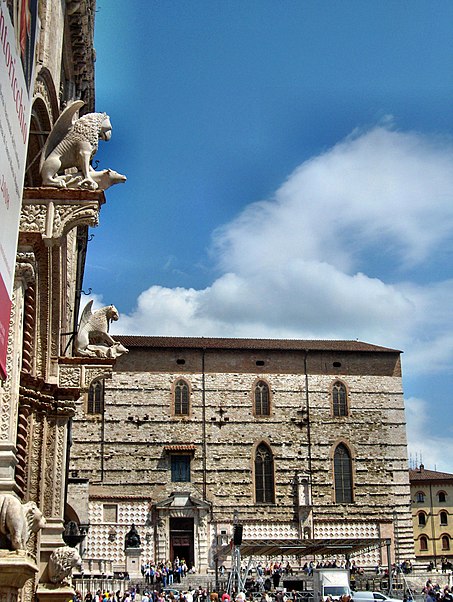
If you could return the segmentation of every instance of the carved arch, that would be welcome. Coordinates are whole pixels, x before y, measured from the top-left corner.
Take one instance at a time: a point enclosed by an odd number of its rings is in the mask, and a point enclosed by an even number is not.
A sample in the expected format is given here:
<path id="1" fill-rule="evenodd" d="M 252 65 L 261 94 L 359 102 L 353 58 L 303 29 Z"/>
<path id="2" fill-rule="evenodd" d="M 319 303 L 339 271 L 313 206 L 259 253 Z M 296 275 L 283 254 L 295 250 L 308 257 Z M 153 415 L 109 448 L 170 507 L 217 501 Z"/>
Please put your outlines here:
<path id="1" fill-rule="evenodd" d="M 171 416 L 183 418 L 188 417 L 192 414 L 192 402 L 191 404 L 192 391 L 190 382 L 185 377 L 177 377 L 173 383 L 171 389 Z"/>
<path id="2" fill-rule="evenodd" d="M 350 412 L 349 395 L 349 390 L 347 385 L 342 379 L 335 379 L 331 384 L 330 389 L 331 411 L 333 417 L 344 417 L 349 416 Z"/>
<path id="3" fill-rule="evenodd" d="M 271 387 L 267 379 L 260 377 L 255 380 L 252 387 L 252 412 L 255 417 L 267 417 L 271 415 L 272 403 L 272 392 Z"/>
<path id="4" fill-rule="evenodd" d="M 51 118 L 44 98 L 38 96 L 34 101 L 32 107 L 30 123 L 30 131 L 27 152 L 26 168 L 24 185 L 28 187 L 41 186 L 41 177 L 39 171 L 40 159 L 41 151 L 45 144 L 48 134 L 51 129 Z"/>
<path id="5" fill-rule="evenodd" d="M 105 407 L 105 382 L 101 377 L 92 381 L 89 387 L 87 394 L 86 413 L 89 415 L 93 415 L 98 416 L 103 414 Z"/>
<path id="6" fill-rule="evenodd" d="M 58 97 L 51 72 L 45 67 L 41 67 L 36 78 L 35 88 L 44 98 L 52 116 L 52 123 L 54 123 L 58 118 L 60 111 Z"/>

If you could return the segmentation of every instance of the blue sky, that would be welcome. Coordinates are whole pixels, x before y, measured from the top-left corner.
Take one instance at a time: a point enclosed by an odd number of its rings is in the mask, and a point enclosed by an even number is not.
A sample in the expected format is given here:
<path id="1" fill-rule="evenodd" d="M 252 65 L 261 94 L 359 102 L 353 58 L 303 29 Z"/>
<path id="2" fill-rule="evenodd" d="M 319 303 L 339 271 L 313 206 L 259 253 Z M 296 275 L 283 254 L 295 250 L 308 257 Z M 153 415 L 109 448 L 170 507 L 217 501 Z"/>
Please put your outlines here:
<path id="1" fill-rule="evenodd" d="M 453 412 L 451 408 L 453 341 L 451 322 L 453 295 L 453 3 L 438 1 L 356 1 L 181 0 L 141 1 L 98 0 L 96 18 L 96 107 L 110 115 L 114 131 L 110 143 L 100 143 L 98 167 L 114 169 L 128 176 L 128 183 L 111 188 L 88 253 L 84 287 L 92 289 L 98 303 L 114 303 L 122 315 L 114 330 L 134 334 L 358 339 L 402 350 L 410 452 L 429 467 L 453 472 Z"/>

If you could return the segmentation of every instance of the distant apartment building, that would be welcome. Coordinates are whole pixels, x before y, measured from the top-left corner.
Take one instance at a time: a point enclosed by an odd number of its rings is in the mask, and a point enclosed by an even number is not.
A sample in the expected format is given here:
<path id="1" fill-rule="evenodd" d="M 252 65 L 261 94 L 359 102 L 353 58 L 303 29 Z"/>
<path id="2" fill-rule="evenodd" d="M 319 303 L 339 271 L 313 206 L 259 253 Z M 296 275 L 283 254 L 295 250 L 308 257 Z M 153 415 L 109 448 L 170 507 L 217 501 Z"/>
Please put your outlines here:
<path id="1" fill-rule="evenodd" d="M 440 566 L 442 558 L 446 558 L 450 563 L 453 559 L 453 474 L 425 469 L 422 463 L 419 468 L 409 471 L 416 560 L 420 562 L 433 562 L 435 566 Z"/>

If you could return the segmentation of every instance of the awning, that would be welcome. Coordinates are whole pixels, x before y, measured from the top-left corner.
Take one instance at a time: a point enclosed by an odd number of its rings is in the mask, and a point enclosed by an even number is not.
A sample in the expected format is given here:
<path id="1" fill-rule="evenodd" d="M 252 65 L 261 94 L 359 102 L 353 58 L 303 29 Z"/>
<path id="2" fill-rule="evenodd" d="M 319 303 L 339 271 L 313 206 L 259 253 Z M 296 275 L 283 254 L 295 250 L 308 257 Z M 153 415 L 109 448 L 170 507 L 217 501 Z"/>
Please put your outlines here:
<path id="1" fill-rule="evenodd" d="M 243 540 L 239 548 L 242 557 L 249 556 L 269 556 L 292 555 L 302 556 L 327 555 L 331 556 L 336 555 L 349 555 L 377 548 L 388 544 L 391 540 L 376 538 L 343 538 L 341 539 L 279 539 Z M 227 556 L 231 553 L 231 549 L 230 545 L 222 545 L 216 550 L 219 556 Z"/>
<path id="2" fill-rule="evenodd" d="M 196 446 L 191 444 L 168 444 L 164 446 L 164 452 L 172 454 L 194 454 L 196 450 Z"/>

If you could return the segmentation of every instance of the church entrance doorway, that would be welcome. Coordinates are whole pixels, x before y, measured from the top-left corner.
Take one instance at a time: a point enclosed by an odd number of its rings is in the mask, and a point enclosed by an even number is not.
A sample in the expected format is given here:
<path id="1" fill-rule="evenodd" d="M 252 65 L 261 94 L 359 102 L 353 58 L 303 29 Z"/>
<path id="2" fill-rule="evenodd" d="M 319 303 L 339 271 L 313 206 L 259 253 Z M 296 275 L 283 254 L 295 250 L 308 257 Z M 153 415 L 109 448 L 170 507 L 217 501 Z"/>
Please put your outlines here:
<path id="1" fill-rule="evenodd" d="M 170 517 L 170 554 L 172 563 L 177 556 L 181 562 L 183 558 L 190 569 L 194 564 L 194 518 L 178 517 Z"/>

